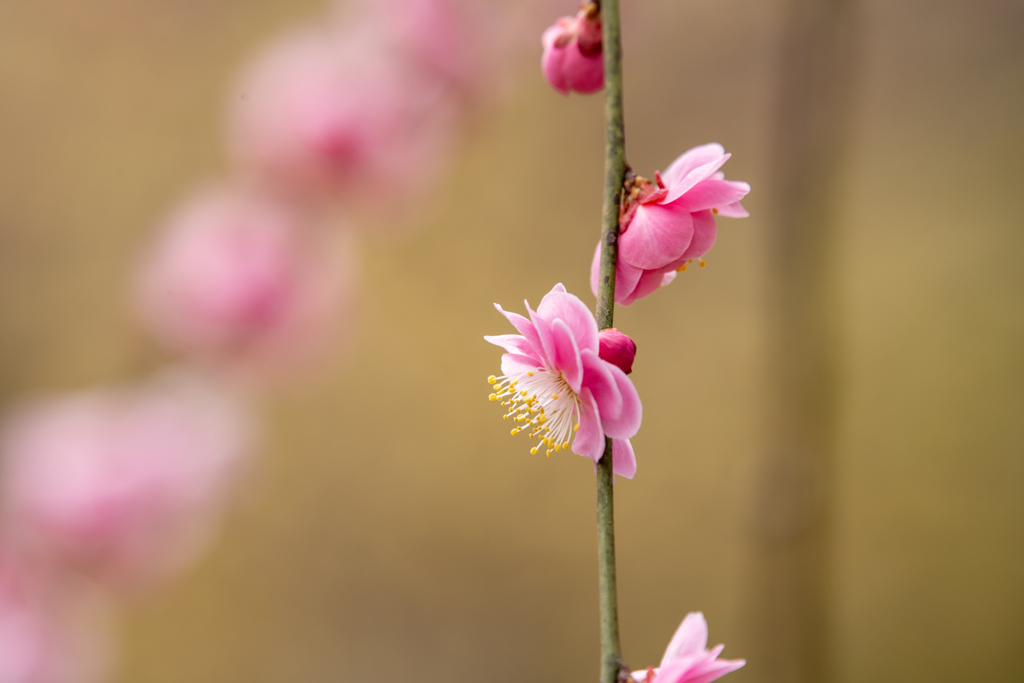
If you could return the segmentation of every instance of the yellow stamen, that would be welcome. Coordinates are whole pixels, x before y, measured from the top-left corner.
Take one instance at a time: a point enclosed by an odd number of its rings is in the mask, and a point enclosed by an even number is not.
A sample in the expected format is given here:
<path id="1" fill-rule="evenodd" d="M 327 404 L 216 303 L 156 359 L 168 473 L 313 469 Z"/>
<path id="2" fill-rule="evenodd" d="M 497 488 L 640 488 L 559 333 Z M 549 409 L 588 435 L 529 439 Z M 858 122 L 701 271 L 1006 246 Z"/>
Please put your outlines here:
<path id="1" fill-rule="evenodd" d="M 701 258 L 699 266 L 702 268 L 706 267 L 706 263 L 703 258 L 702 260 Z"/>
<path id="2" fill-rule="evenodd" d="M 491 384 L 495 384 L 497 380 L 496 376 L 491 375 L 493 376 L 489 376 L 487 381 Z"/>
<path id="3" fill-rule="evenodd" d="M 712 210 L 715 215 L 719 214 L 719 210 L 717 208 L 713 208 Z"/>
<path id="4" fill-rule="evenodd" d="M 494 395 L 493 393 L 489 395 L 489 400 L 492 401 L 497 401 L 499 397 L 495 394 Z"/>

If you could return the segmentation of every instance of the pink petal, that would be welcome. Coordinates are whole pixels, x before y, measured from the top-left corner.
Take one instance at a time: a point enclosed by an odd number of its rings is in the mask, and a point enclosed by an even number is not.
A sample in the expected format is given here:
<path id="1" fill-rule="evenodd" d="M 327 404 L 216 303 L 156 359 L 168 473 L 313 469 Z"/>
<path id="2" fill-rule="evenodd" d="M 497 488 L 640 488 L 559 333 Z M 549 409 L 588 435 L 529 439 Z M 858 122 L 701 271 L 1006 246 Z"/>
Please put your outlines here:
<path id="1" fill-rule="evenodd" d="M 608 368 L 615 380 L 617 388 L 622 396 L 622 412 L 617 418 L 605 417 L 602 413 L 602 424 L 606 435 L 618 439 L 630 439 L 636 434 L 640 427 L 642 420 L 642 405 L 638 394 L 631 380 L 622 370 L 613 364 L 602 361 Z"/>
<path id="2" fill-rule="evenodd" d="M 551 325 L 552 338 L 554 349 L 554 355 L 552 359 L 554 366 L 562 375 L 574 392 L 580 391 L 584 373 L 583 365 L 581 361 L 580 352 L 571 330 L 562 319 L 555 319 Z"/>
<path id="3" fill-rule="evenodd" d="M 703 653 L 707 645 L 708 629 L 706 620 L 701 612 L 691 612 L 684 619 L 673 636 L 665 652 L 660 666 L 665 667 L 673 661 Z"/>
<path id="4" fill-rule="evenodd" d="M 617 262 L 615 290 L 615 301 L 619 302 L 630 294 L 636 286 L 643 272 L 642 268 L 638 268 L 619 258 Z M 591 270 L 591 286 L 592 292 L 597 298 L 600 281 L 600 263 L 601 243 L 599 242 L 596 248 Z"/>
<path id="5" fill-rule="evenodd" d="M 599 347 L 597 323 L 592 312 L 579 298 L 566 292 L 563 286 L 559 284 L 543 298 L 536 312 L 541 318 L 550 323 L 556 319 L 560 319 L 564 321 L 571 331 L 579 350 L 590 349 L 596 352 Z"/>
<path id="6" fill-rule="evenodd" d="M 653 293 L 663 285 L 665 276 L 662 269 L 643 271 L 643 274 L 633 292 L 623 300 L 618 302 L 622 305 L 626 306 Z"/>
<path id="7" fill-rule="evenodd" d="M 715 164 L 725 156 L 725 148 L 718 141 L 693 147 L 682 154 L 673 162 L 669 166 L 661 176 L 668 187 L 680 184 L 686 176 L 695 169 L 711 164 Z"/>
<path id="8" fill-rule="evenodd" d="M 584 367 L 583 384 L 594 396 L 602 421 L 621 418 L 623 406 L 623 398 L 610 368 L 611 364 L 599 358 L 598 354 L 590 350 L 586 350 L 580 354 Z"/>
<path id="9" fill-rule="evenodd" d="M 542 36 L 543 51 L 542 58 L 542 71 L 545 77 L 554 88 L 563 94 L 569 94 L 569 87 L 565 72 L 566 48 L 559 48 L 553 45 L 563 32 L 563 28 L 556 23 L 545 31 Z"/>
<path id="10" fill-rule="evenodd" d="M 741 659 L 739 660 L 715 660 L 700 664 L 692 669 L 687 675 L 685 679 L 686 683 L 709 683 L 720 678 L 729 673 L 743 667 L 746 662 Z"/>
<path id="11" fill-rule="evenodd" d="M 663 201 L 665 203 L 671 203 L 691 190 L 697 184 L 704 180 L 711 178 L 714 174 L 731 156 L 731 154 L 727 154 L 719 159 L 696 168 L 690 171 L 674 186 L 670 186 L 669 191 Z"/>
<path id="12" fill-rule="evenodd" d="M 527 309 L 535 329 L 540 340 L 540 345 L 538 350 L 542 360 L 551 368 L 555 368 L 555 344 L 549 323 L 540 317 L 536 312 L 531 309 L 527 302 Z"/>
<path id="13" fill-rule="evenodd" d="M 542 346 L 538 335 L 532 322 L 528 319 L 518 314 L 504 311 L 501 306 L 496 303 L 494 305 L 497 310 L 508 319 L 508 320 L 520 333 L 535 350 L 535 355 L 540 354 L 542 350 Z"/>
<path id="14" fill-rule="evenodd" d="M 581 456 L 589 458 L 596 463 L 603 455 L 605 448 L 605 438 L 596 402 L 589 389 L 584 388 L 580 393 L 581 403 L 581 413 L 579 427 L 572 444 L 572 451 Z"/>
<path id="15" fill-rule="evenodd" d="M 660 286 L 664 287 L 670 284 L 675 280 L 678 275 L 677 271 L 674 270 L 664 274 L 663 278 L 664 278 Z"/>
<path id="16" fill-rule="evenodd" d="M 595 92 L 603 88 L 604 82 L 603 56 L 599 53 L 593 56 L 583 55 L 579 48 L 577 40 L 573 41 L 564 51 L 565 55 L 562 64 L 564 77 L 569 88 L 583 94 Z"/>
<path id="17" fill-rule="evenodd" d="M 489 335 L 484 337 L 485 341 L 498 346 L 506 350 L 507 352 L 530 356 L 534 353 L 532 346 L 527 342 L 525 338 L 519 335 L 501 335 L 493 336 Z"/>
<path id="18" fill-rule="evenodd" d="M 749 217 L 749 213 L 745 209 L 740 202 L 737 202 L 724 206 L 719 207 L 719 215 L 734 218 L 742 218 Z"/>
<path id="19" fill-rule="evenodd" d="M 696 655 L 692 655 L 679 659 L 673 661 L 660 667 L 654 683 L 690 683 L 690 674 L 696 664 L 704 658 L 703 653 Z"/>
<path id="20" fill-rule="evenodd" d="M 619 260 L 646 270 L 657 269 L 678 258 L 684 253 L 693 236 L 693 222 L 689 211 L 682 207 L 671 205 L 649 204 L 640 206 L 625 232 L 619 238 Z"/>
<path id="21" fill-rule="evenodd" d="M 704 210 L 693 214 L 694 234 L 692 241 L 680 260 L 695 259 L 705 255 L 714 245 L 717 235 L 717 225 L 712 211 Z"/>
<path id="22" fill-rule="evenodd" d="M 676 201 L 685 206 L 691 213 L 703 210 L 717 208 L 730 205 L 739 201 L 749 193 L 750 187 L 746 182 L 706 179 L 698 183 Z"/>
<path id="23" fill-rule="evenodd" d="M 539 360 L 535 358 L 518 354 L 511 353 L 507 353 L 502 356 L 501 367 L 502 375 L 510 377 L 514 377 L 539 368 L 543 367 L 543 363 Z"/>
<path id="24" fill-rule="evenodd" d="M 633 479 L 637 468 L 635 455 L 633 449 L 629 440 L 619 439 L 613 439 L 613 471 L 615 475 L 621 476 L 627 479 Z"/>

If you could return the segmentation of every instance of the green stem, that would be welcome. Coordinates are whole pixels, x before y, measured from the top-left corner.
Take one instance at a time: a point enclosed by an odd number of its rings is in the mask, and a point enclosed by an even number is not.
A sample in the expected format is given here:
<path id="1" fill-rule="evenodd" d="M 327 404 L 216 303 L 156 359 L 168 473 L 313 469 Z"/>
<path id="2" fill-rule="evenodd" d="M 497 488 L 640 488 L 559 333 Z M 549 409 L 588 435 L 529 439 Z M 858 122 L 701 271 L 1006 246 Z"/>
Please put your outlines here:
<path id="1" fill-rule="evenodd" d="M 613 324 L 615 278 L 619 229 L 619 213 L 626 171 L 621 58 L 620 15 L 618 0 L 603 0 L 601 4 L 606 105 L 606 171 L 603 212 L 599 288 L 596 314 L 599 330 L 611 328 Z M 614 526 L 612 440 L 608 437 L 604 454 L 597 467 L 597 511 L 600 609 L 601 625 L 601 683 L 618 683 L 623 672 L 629 673 L 622 660 L 618 621 Z"/>

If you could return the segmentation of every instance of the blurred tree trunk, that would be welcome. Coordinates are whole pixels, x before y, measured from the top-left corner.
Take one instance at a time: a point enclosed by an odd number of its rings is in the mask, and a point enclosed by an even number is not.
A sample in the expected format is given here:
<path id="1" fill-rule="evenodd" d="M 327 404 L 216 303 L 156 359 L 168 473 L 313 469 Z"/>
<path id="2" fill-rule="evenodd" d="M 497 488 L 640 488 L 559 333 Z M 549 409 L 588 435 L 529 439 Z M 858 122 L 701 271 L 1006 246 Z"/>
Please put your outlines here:
<path id="1" fill-rule="evenodd" d="M 769 364 L 765 449 L 754 467 L 754 494 L 751 499 L 749 528 L 754 537 L 744 623 L 750 630 L 752 648 L 743 653 L 751 663 L 749 676 L 765 683 L 822 683 L 834 679 L 830 666 L 830 577 L 832 502 L 838 385 L 838 323 L 839 299 L 836 272 L 839 172 L 848 130 L 849 96 L 856 50 L 855 0 L 791 0 L 787 8 L 780 60 L 780 81 L 772 176 L 770 232 L 772 271 Z"/>

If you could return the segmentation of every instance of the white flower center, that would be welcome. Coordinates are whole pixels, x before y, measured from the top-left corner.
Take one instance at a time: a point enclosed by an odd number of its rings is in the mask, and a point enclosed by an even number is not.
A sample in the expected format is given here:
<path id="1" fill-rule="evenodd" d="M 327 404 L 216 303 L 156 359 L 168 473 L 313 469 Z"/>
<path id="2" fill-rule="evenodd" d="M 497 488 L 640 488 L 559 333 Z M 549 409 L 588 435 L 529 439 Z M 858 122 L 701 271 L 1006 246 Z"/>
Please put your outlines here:
<path id="1" fill-rule="evenodd" d="M 540 444 L 530 449 L 532 454 L 537 454 L 542 445 L 547 447 L 546 455 L 550 457 L 551 453 L 569 449 L 570 439 L 579 428 L 580 402 L 578 395 L 572 390 L 561 374 L 548 368 L 539 368 L 514 376 L 489 377 L 488 382 L 493 385 L 493 392 L 488 399 L 492 401 L 499 401 L 509 409 L 502 419 L 513 419 L 519 425 L 511 430 L 512 436 L 524 431 L 529 431 L 529 438 L 539 440 Z"/>

